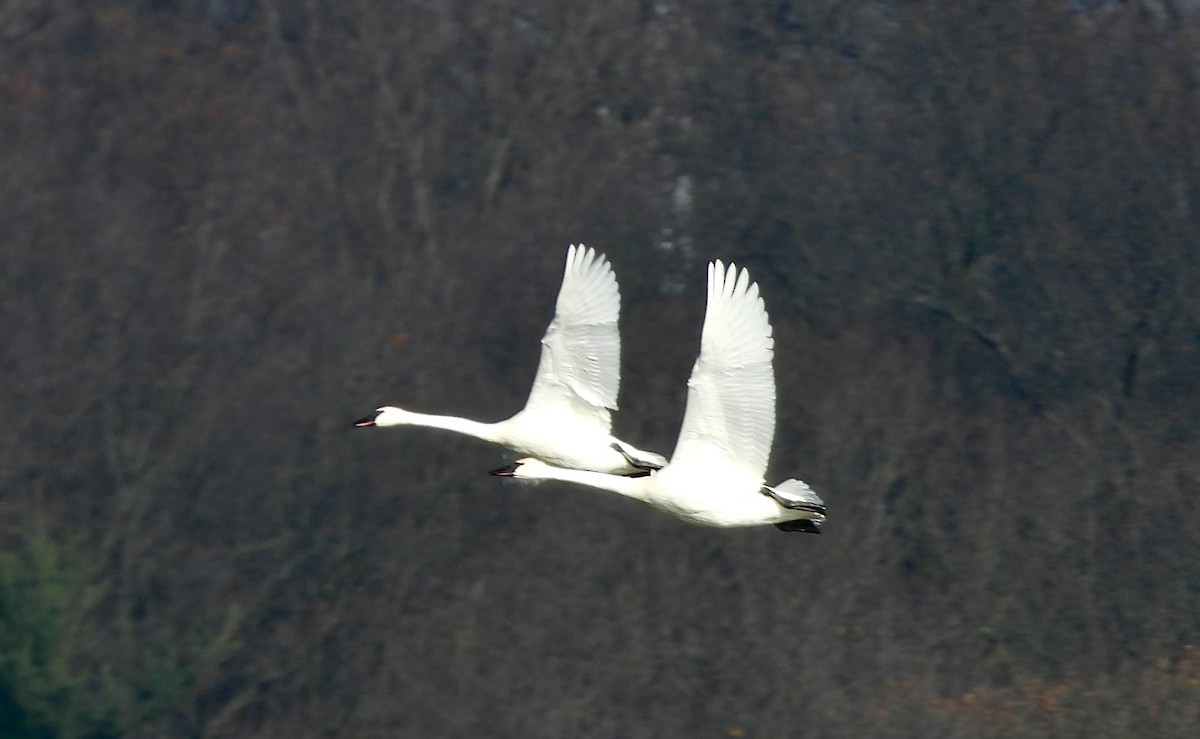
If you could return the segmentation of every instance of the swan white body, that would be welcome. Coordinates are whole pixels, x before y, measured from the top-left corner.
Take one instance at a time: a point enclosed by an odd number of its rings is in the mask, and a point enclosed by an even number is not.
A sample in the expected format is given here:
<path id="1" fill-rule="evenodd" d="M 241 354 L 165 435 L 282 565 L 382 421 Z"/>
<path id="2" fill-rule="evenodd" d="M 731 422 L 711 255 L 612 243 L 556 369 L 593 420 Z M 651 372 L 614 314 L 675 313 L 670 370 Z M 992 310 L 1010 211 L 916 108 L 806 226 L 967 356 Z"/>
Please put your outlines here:
<path id="1" fill-rule="evenodd" d="M 409 425 L 443 429 L 483 439 L 559 467 L 622 475 L 645 474 L 667 462 L 661 455 L 640 450 L 611 436 L 611 410 L 616 410 L 620 378 L 619 289 L 611 267 L 606 258 L 588 247 L 572 245 L 568 250 L 565 270 L 556 305 L 556 314 L 542 340 L 542 352 L 534 383 L 524 409 L 509 419 L 490 424 L 457 417 L 415 413 L 392 406 L 377 408 L 375 414 L 356 422 L 356 426 L 386 426 Z"/>
<path id="2" fill-rule="evenodd" d="M 493 474 L 531 479 L 557 479 L 620 493 L 697 524 L 722 527 L 774 524 L 784 529 L 819 533 L 826 509 L 819 496 L 800 480 L 788 480 L 772 488 L 763 484 L 775 427 L 775 392 L 772 331 L 759 290 L 746 271 L 717 262 L 709 264 L 707 305 L 700 352 L 691 374 L 686 409 L 677 445 L 668 465 L 646 477 L 630 478 L 552 466 L 544 460 L 524 459 Z"/>

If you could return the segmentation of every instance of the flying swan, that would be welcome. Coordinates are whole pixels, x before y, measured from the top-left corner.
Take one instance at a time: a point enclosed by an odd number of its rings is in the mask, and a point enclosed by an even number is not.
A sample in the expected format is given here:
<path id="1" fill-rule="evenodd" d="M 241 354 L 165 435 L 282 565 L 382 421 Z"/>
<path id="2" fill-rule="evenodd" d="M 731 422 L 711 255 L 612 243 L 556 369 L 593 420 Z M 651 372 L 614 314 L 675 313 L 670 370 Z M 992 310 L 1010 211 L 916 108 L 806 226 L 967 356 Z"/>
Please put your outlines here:
<path id="1" fill-rule="evenodd" d="M 620 475 L 643 475 L 666 464 L 663 456 L 638 449 L 612 436 L 610 410 L 616 410 L 620 379 L 619 290 L 612 268 L 604 256 L 582 245 L 568 248 L 565 270 L 556 305 L 556 313 L 543 338 L 541 356 L 533 386 L 524 409 L 505 421 L 487 423 L 456 417 L 416 413 L 392 406 L 379 407 L 373 415 L 356 421 L 358 427 L 410 425 L 443 429 L 483 439 L 554 466 Z"/>
<path id="2" fill-rule="evenodd" d="M 675 450 L 669 464 L 648 476 L 632 478 L 551 466 L 543 459 L 522 459 L 491 474 L 520 478 L 561 480 L 620 493 L 697 524 L 720 527 L 772 524 L 783 530 L 819 533 L 826 514 L 822 499 L 805 483 L 792 478 L 772 487 L 763 484 L 775 428 L 775 392 L 772 329 L 756 283 L 751 282 L 748 272 L 719 262 L 709 263 L 707 305 L 700 350 L 689 380 L 686 410 Z"/>

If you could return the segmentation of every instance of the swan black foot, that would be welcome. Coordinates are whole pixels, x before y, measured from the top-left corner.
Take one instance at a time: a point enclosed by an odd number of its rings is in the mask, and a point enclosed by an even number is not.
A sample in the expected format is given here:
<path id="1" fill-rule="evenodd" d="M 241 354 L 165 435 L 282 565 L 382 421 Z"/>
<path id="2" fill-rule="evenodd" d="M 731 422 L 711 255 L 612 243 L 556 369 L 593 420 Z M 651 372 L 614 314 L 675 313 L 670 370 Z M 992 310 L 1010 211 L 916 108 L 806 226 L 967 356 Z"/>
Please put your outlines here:
<path id="1" fill-rule="evenodd" d="M 783 531 L 808 533 L 821 535 L 821 526 L 820 522 L 804 519 L 796 519 L 774 524 L 777 528 Z"/>
<path id="2" fill-rule="evenodd" d="M 634 467 L 637 471 L 623 475 L 629 477 L 643 477 L 648 476 L 655 471 L 662 468 L 663 464 L 653 461 L 634 457 L 628 449 L 618 442 L 611 443 L 611 448 L 621 454 L 630 466 Z"/>

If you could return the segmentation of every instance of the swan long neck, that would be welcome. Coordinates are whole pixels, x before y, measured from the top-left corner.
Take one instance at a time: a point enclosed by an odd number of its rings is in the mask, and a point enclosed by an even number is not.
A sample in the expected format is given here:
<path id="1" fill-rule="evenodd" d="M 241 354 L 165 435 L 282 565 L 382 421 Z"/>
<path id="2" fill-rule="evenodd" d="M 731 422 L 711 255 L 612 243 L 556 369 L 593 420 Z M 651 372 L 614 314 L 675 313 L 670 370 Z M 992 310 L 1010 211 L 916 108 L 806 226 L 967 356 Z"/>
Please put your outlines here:
<path id="1" fill-rule="evenodd" d="M 402 411 L 395 420 L 381 425 L 410 425 L 441 429 L 474 437 L 491 442 L 500 442 L 502 433 L 501 423 L 485 423 L 459 417 L 418 413 L 409 411 Z"/>
<path id="2" fill-rule="evenodd" d="M 584 470 L 579 470 L 547 466 L 539 476 L 582 485 L 612 492 L 643 501 L 647 500 L 649 491 L 646 482 L 652 478 L 646 477 L 629 477 Z"/>

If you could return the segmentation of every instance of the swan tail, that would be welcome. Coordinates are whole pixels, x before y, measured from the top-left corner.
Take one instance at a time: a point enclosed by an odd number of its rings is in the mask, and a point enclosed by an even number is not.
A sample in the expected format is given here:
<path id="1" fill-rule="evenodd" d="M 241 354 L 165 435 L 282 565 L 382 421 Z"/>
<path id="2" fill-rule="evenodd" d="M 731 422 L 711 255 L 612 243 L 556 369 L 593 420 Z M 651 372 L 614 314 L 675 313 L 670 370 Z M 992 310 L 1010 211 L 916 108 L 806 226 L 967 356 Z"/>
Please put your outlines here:
<path id="1" fill-rule="evenodd" d="M 782 506 L 790 510 L 803 511 L 819 515 L 819 520 L 824 520 L 826 508 L 822 500 L 810 486 L 800 480 L 789 479 L 774 486 L 764 486 L 763 491 Z"/>
<path id="2" fill-rule="evenodd" d="M 622 455 L 630 466 L 636 470 L 627 476 L 639 477 L 645 476 L 656 470 L 660 469 L 667 464 L 666 458 L 658 454 L 641 450 L 621 441 L 614 441 L 611 447 Z"/>

